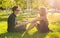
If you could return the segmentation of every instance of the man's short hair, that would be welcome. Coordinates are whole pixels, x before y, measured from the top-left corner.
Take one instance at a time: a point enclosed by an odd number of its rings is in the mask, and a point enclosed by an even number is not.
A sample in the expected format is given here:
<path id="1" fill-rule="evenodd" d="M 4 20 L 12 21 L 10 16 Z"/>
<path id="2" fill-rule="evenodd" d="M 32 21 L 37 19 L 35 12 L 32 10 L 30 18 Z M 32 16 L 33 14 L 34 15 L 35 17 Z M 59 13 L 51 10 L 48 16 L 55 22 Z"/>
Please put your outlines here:
<path id="1" fill-rule="evenodd" d="M 16 10 L 18 7 L 19 6 L 14 6 L 12 9 L 12 11 Z"/>

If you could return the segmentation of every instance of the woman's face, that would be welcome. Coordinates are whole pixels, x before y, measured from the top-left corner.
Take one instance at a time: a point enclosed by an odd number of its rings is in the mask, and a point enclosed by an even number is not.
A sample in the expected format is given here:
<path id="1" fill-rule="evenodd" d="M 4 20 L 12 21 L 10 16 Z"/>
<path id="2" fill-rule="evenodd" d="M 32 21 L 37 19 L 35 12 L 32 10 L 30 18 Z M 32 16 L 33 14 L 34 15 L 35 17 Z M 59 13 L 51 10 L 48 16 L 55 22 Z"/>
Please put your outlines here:
<path id="1" fill-rule="evenodd" d="M 39 16 L 43 16 L 46 15 L 46 11 L 45 8 L 41 8 L 39 14 L 41 15 Z"/>

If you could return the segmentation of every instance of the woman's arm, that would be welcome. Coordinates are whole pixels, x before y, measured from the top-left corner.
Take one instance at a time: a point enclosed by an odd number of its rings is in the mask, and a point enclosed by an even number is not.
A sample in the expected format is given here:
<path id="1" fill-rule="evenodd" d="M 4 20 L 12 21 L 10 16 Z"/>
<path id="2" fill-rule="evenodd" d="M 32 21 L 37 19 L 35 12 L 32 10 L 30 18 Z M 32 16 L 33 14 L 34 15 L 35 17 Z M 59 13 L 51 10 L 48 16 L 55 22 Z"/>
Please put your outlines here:
<path id="1" fill-rule="evenodd" d="M 42 18 L 38 17 L 37 18 L 32 21 L 31 21 L 30 25 L 27 30 L 28 31 L 34 27 L 35 25 L 36 27 L 37 21 L 42 20 Z"/>
<path id="2" fill-rule="evenodd" d="M 29 23 L 36 23 L 38 21 L 43 20 L 43 17 L 38 17 L 36 18 Z"/>

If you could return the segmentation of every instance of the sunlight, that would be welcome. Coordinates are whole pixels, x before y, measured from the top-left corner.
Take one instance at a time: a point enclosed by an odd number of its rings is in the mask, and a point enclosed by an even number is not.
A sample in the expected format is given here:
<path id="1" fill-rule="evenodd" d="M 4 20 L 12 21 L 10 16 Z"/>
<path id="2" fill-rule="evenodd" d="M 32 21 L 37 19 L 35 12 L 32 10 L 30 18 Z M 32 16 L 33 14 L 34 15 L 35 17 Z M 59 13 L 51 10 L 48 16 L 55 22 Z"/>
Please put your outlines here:
<path id="1" fill-rule="evenodd" d="M 60 0 L 47 0 L 47 1 L 52 7 L 56 9 L 60 9 Z"/>
<path id="2" fill-rule="evenodd" d="M 7 28 L 7 22 L 0 22 L 0 34 L 5 33 Z"/>
<path id="3" fill-rule="evenodd" d="M 51 32 L 47 34 L 45 38 L 60 38 L 60 33 L 59 32 L 55 32 L 53 33 Z"/>
<path id="4" fill-rule="evenodd" d="M 0 10 L 0 38 L 21 38 L 22 37 L 22 38 L 60 38 L 60 0 L 2 0 L 0 1 L 1 4 L 0 4 L 0 7 L 2 7 L 4 10 L 3 10 L 0 8 L 1 10 Z M 26 29 L 27 30 L 29 28 L 30 24 L 35 24 L 33 22 L 31 23 L 31 21 L 34 21 L 38 25 L 40 24 L 40 26 L 38 26 L 38 28 L 36 28 L 36 26 L 26 32 L 25 30 L 24 33 L 22 31 Z M 13 18 L 13 16 L 11 17 L 11 19 L 9 18 L 10 19 L 10 24 L 8 23 L 9 21 L 8 18 L 10 16 L 11 13 L 15 14 L 16 13 L 19 11 L 19 14 L 17 14 L 17 19 Z M 41 15 L 43 13 L 45 14 L 44 11 L 42 13 L 41 11 L 40 8 L 46 8 L 47 9 L 47 12 L 46 12 L 47 14 L 45 16 L 43 14 L 41 18 Z M 14 11 L 12 11 L 12 7 L 14 7 L 16 5 L 16 6 L 19 6 L 21 9 L 20 10 L 14 10 Z M 25 25 L 27 25 L 26 28 L 24 28 L 25 26 L 22 28 L 20 27 L 21 24 L 20 24 L 20 22 L 25 22 L 29 24 L 24 24 L 24 23 L 21 23 Z M 48 28 L 47 29 L 49 29 L 49 31 L 47 33 L 44 33 L 44 31 L 46 31 L 46 29 L 45 29 L 45 23 L 46 23 L 46 25 Z M 15 29 L 16 24 L 19 26 L 16 29 L 17 32 L 14 31 Z M 47 16 L 48 18 L 42 18 L 44 16 L 45 17 Z M 47 20 L 48 20 L 49 25 L 47 24 Z M 40 17 L 38 19 L 35 18 Z M 37 21 L 33 20 L 36 19 Z M 5 9 L 8 8 L 8 10 Z M 16 22 L 19 22 L 19 23 L 16 23 Z M 10 32 L 7 31 L 10 30 Z M 14 32 L 12 32 L 13 30 Z M 53 31 L 52 33 L 51 31 Z M 42 33 L 40 33 L 41 31 Z M 16 12 L 13 12 L 16 11 Z M 47 19 L 47 20 L 44 19 Z M 39 28 L 42 28 L 42 29 Z M 40 20 L 40 19 L 42 19 Z M 10 27 L 10 26 L 12 26 Z M 39 30 L 41 30 L 39 31 Z M 6 3 L 7 3 L 7 4 Z M 8 14 L 8 15 L 7 14 Z M 15 15 L 14 15 L 15 16 Z M 45 21 L 46 21 L 46 22 Z M 44 24 L 44 25 L 43 24 Z M 33 25 L 32 25 L 33 26 Z M 21 28 L 21 29 L 20 28 Z M 18 31 L 19 31 L 19 32 Z M 21 31 L 21 32 L 20 31 Z M 43 31 L 43 32 L 42 31 Z M 11 32 L 11 33 L 10 33 Z"/>
<path id="5" fill-rule="evenodd" d="M 54 2 L 56 1 L 53 0 L 48 0 L 49 4 L 52 6 L 54 6 Z"/>

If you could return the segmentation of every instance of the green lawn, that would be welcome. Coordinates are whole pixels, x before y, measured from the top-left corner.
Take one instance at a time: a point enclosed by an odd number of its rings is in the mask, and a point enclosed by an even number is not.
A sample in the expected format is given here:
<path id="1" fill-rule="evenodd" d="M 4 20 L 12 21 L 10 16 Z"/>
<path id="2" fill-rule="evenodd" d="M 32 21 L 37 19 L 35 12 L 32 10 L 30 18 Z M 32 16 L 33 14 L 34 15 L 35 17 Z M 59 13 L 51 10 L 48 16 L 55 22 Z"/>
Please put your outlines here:
<path id="1" fill-rule="evenodd" d="M 17 33 L 8 33 L 7 30 L 7 21 L 8 15 L 7 15 L 4 13 L 0 13 L 0 38 L 60 38 L 60 17 L 59 19 L 60 14 L 48 14 L 49 22 L 50 23 L 49 28 L 55 32 L 43 33 L 36 33 L 37 29 L 35 27 L 27 33 L 23 33 L 23 34 L 19 32 Z M 29 20 L 31 20 L 30 18 Z M 29 24 L 28 23 L 28 25 L 29 25 Z"/>

